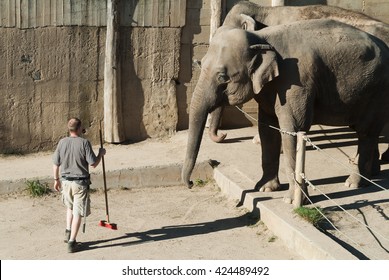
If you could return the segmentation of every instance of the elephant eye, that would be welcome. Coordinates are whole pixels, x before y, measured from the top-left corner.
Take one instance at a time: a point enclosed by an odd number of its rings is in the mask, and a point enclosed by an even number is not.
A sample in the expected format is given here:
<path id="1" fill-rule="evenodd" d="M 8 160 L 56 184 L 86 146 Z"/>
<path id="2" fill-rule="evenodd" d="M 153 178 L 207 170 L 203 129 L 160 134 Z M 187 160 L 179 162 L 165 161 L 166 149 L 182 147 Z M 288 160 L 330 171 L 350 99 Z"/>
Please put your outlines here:
<path id="1" fill-rule="evenodd" d="M 230 77 L 224 73 L 219 73 L 217 79 L 220 84 L 226 83 L 230 82 Z"/>

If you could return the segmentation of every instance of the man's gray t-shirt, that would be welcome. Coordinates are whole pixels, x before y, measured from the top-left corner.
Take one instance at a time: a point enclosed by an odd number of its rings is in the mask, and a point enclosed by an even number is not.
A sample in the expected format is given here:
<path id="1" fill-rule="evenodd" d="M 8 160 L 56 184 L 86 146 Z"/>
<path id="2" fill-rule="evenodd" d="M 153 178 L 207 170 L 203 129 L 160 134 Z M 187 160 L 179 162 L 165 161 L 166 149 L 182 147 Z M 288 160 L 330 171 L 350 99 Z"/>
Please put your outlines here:
<path id="1" fill-rule="evenodd" d="M 61 177 L 68 177 L 72 178 L 76 177 L 81 178 L 87 178 L 84 180 L 78 180 L 76 181 L 82 185 L 90 185 L 89 174 L 89 165 L 94 164 L 97 160 L 97 158 L 93 151 L 91 144 L 88 140 L 81 137 L 67 137 L 60 140 L 58 144 L 57 148 L 53 156 L 53 163 L 58 166 L 60 166 L 61 173 Z"/>

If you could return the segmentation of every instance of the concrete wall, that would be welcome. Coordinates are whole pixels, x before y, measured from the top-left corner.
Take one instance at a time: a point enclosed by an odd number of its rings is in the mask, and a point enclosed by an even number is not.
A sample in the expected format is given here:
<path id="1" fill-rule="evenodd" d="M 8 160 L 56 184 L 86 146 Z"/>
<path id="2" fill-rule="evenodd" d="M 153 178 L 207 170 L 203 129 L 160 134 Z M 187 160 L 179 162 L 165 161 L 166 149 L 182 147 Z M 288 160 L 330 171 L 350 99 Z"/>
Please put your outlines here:
<path id="1" fill-rule="evenodd" d="M 140 140 L 150 137 L 154 138 L 170 136 L 176 131 L 178 120 L 177 93 L 177 83 L 179 83 L 180 61 L 180 48 L 181 28 L 136 28 L 122 27 L 121 34 L 122 39 L 121 46 L 122 52 L 121 56 L 122 66 L 122 88 L 123 118 L 125 129 L 125 135 L 127 139 L 136 140 Z"/>
<path id="2" fill-rule="evenodd" d="M 0 123 L 0 152 L 27 151 L 33 151 L 51 148 L 66 132 L 66 120 L 71 116 L 81 116 L 87 128 L 97 124 L 102 115 L 103 70 L 105 33 L 98 27 L 49 27 L 35 29 L 0 28 L 0 111 L 2 115 Z M 93 139 L 98 139 L 96 133 Z"/>
<path id="3" fill-rule="evenodd" d="M 0 0 L 0 27 L 34 28 L 38 27 L 55 26 L 72 26 L 76 25 L 85 26 L 106 26 L 107 16 L 107 0 Z M 185 25 L 186 7 L 186 0 L 123 0 L 119 2 L 120 24 L 124 26 L 163 27 L 181 27 Z"/>
<path id="4" fill-rule="evenodd" d="M 59 139 L 66 134 L 66 122 L 69 117 L 78 116 L 83 120 L 88 132 L 87 136 L 93 143 L 98 144 L 98 124 L 103 116 L 103 78 L 105 43 L 105 10 L 106 0 L 71 0 L 0 0 L 0 110 L 3 115 L 0 125 L 0 153 L 52 149 Z M 210 0 L 166 0 L 162 1 L 144 0 L 121 1 L 126 4 L 122 9 L 121 45 L 123 110 L 125 134 L 128 141 L 136 141 L 151 137 L 166 137 L 178 130 L 186 129 L 188 125 L 188 108 L 200 71 L 194 62 L 202 59 L 207 50 L 209 41 Z M 388 22 L 389 14 L 389 0 L 327 0 L 326 3 L 365 12 Z M 252 125 L 250 121 L 234 108 L 227 108 L 223 122 L 224 127 Z M 324 1 L 286 0 L 288 5 L 314 4 Z M 253 101 L 243 106 L 252 116 L 256 117 L 257 106 Z M 225 0 L 226 13 L 236 0 Z M 260 5 L 271 5 L 272 0 L 255 0 Z M 158 2 L 158 10 L 153 3 Z"/>

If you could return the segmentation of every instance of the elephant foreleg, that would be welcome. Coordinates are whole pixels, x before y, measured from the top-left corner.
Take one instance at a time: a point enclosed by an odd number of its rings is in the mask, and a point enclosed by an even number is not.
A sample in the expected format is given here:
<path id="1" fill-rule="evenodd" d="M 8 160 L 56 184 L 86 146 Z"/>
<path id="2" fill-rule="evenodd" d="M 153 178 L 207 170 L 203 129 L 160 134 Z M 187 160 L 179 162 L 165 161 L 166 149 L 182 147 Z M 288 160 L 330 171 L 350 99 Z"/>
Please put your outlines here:
<path id="1" fill-rule="evenodd" d="M 210 114 L 209 133 L 209 138 L 210 136 L 211 140 L 217 143 L 219 143 L 223 141 L 226 138 L 227 134 L 221 133 L 219 137 L 218 132 L 222 116 L 224 110 L 224 106 L 221 106 L 217 108 L 211 113 Z"/>
<path id="2" fill-rule="evenodd" d="M 263 174 L 261 180 L 256 184 L 255 189 L 261 191 L 266 192 L 275 191 L 279 189 L 280 185 L 278 176 L 281 141 L 281 137 L 279 132 L 275 130 L 268 127 L 267 125 L 259 124 L 258 128 L 261 142 L 262 156 L 262 164 Z"/>
<path id="3" fill-rule="evenodd" d="M 282 141 L 283 151 L 285 163 L 285 171 L 288 179 L 289 185 L 288 191 L 284 198 L 284 202 L 289 204 L 293 202 L 294 198 L 294 194 L 296 186 L 295 176 L 296 158 L 296 153 L 297 137 L 288 135 L 282 135 Z M 308 192 L 305 184 L 303 184 L 303 189 L 304 193 L 308 195 Z M 293 129 L 289 129 L 288 131 L 293 131 Z"/>

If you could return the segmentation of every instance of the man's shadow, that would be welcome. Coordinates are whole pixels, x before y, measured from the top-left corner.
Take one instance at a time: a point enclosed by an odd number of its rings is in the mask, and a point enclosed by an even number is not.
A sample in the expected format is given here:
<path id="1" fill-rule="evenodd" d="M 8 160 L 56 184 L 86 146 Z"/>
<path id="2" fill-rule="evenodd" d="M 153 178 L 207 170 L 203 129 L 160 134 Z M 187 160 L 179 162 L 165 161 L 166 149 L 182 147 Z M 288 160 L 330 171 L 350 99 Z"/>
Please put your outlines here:
<path id="1" fill-rule="evenodd" d="M 205 222 L 193 224 L 188 224 L 167 226 L 142 232 L 126 233 L 122 236 L 109 239 L 105 239 L 87 242 L 82 242 L 82 250 L 89 250 L 121 246 L 131 246 L 151 242 L 155 242 L 168 240 L 191 236 L 201 235 L 211 233 L 223 231 L 254 225 L 259 221 L 259 212 L 257 209 L 253 211 L 237 217 L 231 217 L 208 222 Z M 115 241 L 119 241 L 118 243 L 112 244 Z"/>

